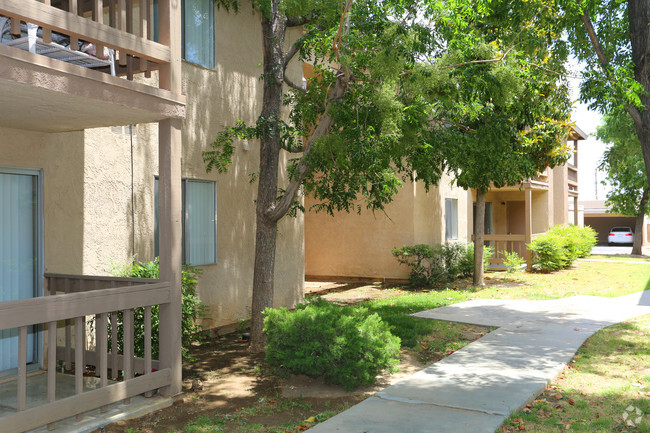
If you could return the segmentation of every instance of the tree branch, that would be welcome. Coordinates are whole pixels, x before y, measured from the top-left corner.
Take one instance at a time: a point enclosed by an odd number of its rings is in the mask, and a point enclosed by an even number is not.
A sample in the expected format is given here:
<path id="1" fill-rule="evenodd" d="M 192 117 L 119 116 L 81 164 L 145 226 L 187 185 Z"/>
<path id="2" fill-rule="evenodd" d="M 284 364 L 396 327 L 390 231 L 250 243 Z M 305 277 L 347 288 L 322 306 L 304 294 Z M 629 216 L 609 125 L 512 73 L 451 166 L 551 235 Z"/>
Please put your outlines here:
<path id="1" fill-rule="evenodd" d="M 311 148 L 317 139 L 328 134 L 330 129 L 333 124 L 333 120 L 330 115 L 330 110 L 333 103 L 341 100 L 347 88 L 348 83 L 343 75 L 339 75 L 329 98 L 324 112 L 318 124 L 307 143 L 304 147 L 303 154 L 297 165 L 297 175 L 292 176 L 280 201 L 276 203 L 266 210 L 265 214 L 266 219 L 270 221 L 277 221 L 283 217 L 291 207 L 299 190 L 309 171 L 310 166 L 307 160 L 308 155 Z"/>
<path id="2" fill-rule="evenodd" d="M 313 11 L 311 15 L 305 15 L 293 17 L 287 17 L 287 21 L 286 26 L 289 27 L 296 27 L 303 26 L 309 23 L 313 20 L 314 16 L 314 15 Z"/>
<path id="3" fill-rule="evenodd" d="M 608 80 L 611 84 L 616 85 L 616 80 L 612 76 L 608 68 L 609 64 L 609 60 L 606 55 L 599 40 L 592 22 L 588 13 L 585 9 L 582 15 L 582 20 L 592 45 L 597 56 L 602 69 Z M 639 125 L 643 123 L 639 110 L 631 104 L 626 107 L 635 124 Z"/>
<path id="4" fill-rule="evenodd" d="M 304 43 L 304 39 L 305 38 L 301 37 L 292 45 L 284 56 L 283 63 L 283 69 L 286 69 L 288 65 L 295 55 L 299 52 L 302 47 Z"/>
<path id="5" fill-rule="evenodd" d="M 304 152 L 304 145 L 300 145 L 292 146 L 290 143 L 286 142 L 282 142 L 281 147 L 286 151 L 290 153 L 299 153 Z"/>
<path id="6" fill-rule="evenodd" d="M 283 80 L 284 78 L 284 82 L 292 88 L 303 93 L 306 93 L 306 91 L 303 87 L 298 85 L 292 81 L 285 75 L 284 74 Z"/>

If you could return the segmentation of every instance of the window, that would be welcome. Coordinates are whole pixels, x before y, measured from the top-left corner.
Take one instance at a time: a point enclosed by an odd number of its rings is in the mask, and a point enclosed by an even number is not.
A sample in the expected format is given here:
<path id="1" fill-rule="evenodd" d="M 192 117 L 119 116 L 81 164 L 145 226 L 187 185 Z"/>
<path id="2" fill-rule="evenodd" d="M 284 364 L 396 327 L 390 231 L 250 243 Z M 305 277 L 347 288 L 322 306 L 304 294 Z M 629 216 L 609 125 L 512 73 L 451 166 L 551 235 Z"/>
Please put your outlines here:
<path id="1" fill-rule="evenodd" d="M 215 68 L 215 4 L 214 0 L 183 0 L 182 5 L 182 56 L 184 60 L 209 68 Z"/>
<path id="2" fill-rule="evenodd" d="M 445 238 L 446 240 L 458 238 L 458 199 L 445 198 Z"/>
<path id="3" fill-rule="evenodd" d="M 193 265 L 204 265 L 216 263 L 216 182 L 188 179 L 184 179 L 182 185 L 183 245 L 183 263 Z M 154 180 L 154 255 L 158 257 L 159 249 L 158 179 Z"/>
<path id="4" fill-rule="evenodd" d="M 490 235 L 494 233 L 493 230 L 493 207 L 491 202 L 486 202 L 485 207 L 484 231 L 484 234 Z M 475 233 L 476 215 L 476 203 L 474 203 L 473 208 L 474 234 Z"/>

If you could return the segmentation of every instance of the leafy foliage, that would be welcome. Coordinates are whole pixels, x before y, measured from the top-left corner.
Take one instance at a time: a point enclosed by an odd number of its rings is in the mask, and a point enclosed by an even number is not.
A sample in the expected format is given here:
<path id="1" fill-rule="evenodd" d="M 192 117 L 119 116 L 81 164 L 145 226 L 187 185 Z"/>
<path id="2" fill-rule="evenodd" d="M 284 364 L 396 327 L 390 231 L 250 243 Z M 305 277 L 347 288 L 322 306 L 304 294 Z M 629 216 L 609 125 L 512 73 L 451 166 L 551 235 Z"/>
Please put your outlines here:
<path id="1" fill-rule="evenodd" d="M 596 245 L 597 239 L 596 233 L 591 227 L 557 225 L 550 228 L 547 233 L 538 236 L 527 246 L 534 254 L 534 261 L 536 268 L 543 272 L 551 272 L 570 267 L 577 258 L 589 256 L 592 247 Z"/>
<path id="2" fill-rule="evenodd" d="M 505 251 L 500 252 L 503 256 L 503 263 L 508 273 L 520 272 L 522 270 L 522 266 L 525 264 L 526 260 L 518 255 L 518 253 L 514 251 L 511 252 Z"/>
<path id="3" fill-rule="evenodd" d="M 268 339 L 266 354 L 266 361 L 272 365 L 280 366 L 295 374 L 305 374 L 311 376 L 323 376 L 326 382 L 341 385 L 347 390 L 360 386 L 374 383 L 377 375 L 386 369 L 390 371 L 397 365 L 400 351 L 400 339 L 392 335 L 387 324 L 383 322 L 377 314 L 369 314 L 367 309 L 358 307 L 340 307 L 319 298 L 306 304 L 299 304 L 293 312 L 283 309 L 265 309 L 264 330 Z"/>
<path id="4" fill-rule="evenodd" d="M 202 328 L 197 321 L 203 315 L 206 308 L 201 302 L 197 295 L 196 290 L 197 279 L 202 270 L 184 264 L 182 271 L 182 351 L 183 359 L 188 361 L 192 359 L 189 355 L 189 346 L 194 342 L 202 341 Z M 114 269 L 115 276 L 159 279 L 159 261 L 157 256 L 154 261 L 146 262 L 138 262 Z M 145 320 L 144 308 L 135 308 L 134 313 L 134 352 L 136 357 L 144 357 Z M 159 356 L 159 305 L 152 306 L 151 330 L 152 357 L 157 360 Z M 118 312 L 118 347 L 119 353 L 123 353 L 123 313 Z"/>
<path id="5" fill-rule="evenodd" d="M 650 206 L 644 197 L 648 190 L 648 182 L 641 147 L 632 120 L 628 114 L 620 109 L 604 116 L 603 123 L 598 127 L 597 137 L 604 142 L 611 144 L 610 148 L 606 151 L 601 162 L 600 169 L 606 171 L 607 175 L 606 181 L 611 187 L 607 195 L 607 203 L 611 212 L 627 216 L 635 216 L 650 213 Z"/>
<path id="6" fill-rule="evenodd" d="M 412 285 L 430 285 L 449 282 L 461 277 L 471 276 L 473 271 L 473 257 L 474 253 L 473 244 L 444 243 L 432 246 L 424 244 L 394 248 L 391 253 L 397 258 L 399 263 L 404 264 L 410 267 L 410 280 Z M 488 267 L 489 259 L 492 255 L 492 250 L 488 248 L 484 256 L 484 266 Z"/>

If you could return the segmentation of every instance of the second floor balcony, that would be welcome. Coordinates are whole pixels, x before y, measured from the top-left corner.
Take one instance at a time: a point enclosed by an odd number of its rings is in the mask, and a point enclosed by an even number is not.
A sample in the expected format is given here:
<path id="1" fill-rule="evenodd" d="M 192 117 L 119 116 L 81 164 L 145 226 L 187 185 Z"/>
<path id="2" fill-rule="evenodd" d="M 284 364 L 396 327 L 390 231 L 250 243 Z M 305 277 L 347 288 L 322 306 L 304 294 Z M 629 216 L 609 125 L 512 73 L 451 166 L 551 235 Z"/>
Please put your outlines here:
<path id="1" fill-rule="evenodd" d="M 0 100 L 6 108 L 0 118 L 0 126 L 49 132 L 80 130 L 93 127 L 152 122 L 168 118 L 182 118 L 184 114 L 184 98 L 180 93 L 177 83 L 180 77 L 172 76 L 173 64 L 180 61 L 180 37 L 172 37 L 175 33 L 169 31 L 170 25 L 181 19 L 177 2 L 165 0 L 0 0 Z"/>

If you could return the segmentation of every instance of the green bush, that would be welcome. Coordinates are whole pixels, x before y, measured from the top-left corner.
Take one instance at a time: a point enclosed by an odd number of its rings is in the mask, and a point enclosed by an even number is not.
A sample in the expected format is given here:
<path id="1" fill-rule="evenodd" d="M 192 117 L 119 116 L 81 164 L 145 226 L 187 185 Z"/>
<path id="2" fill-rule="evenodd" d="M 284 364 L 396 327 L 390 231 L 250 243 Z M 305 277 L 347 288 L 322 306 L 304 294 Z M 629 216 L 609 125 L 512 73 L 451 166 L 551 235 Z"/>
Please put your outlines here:
<path id="1" fill-rule="evenodd" d="M 383 322 L 377 314 L 369 314 L 366 308 L 349 306 L 341 307 L 319 298 L 306 304 L 299 304 L 294 312 L 283 308 L 265 310 L 264 331 L 267 336 L 266 360 L 269 364 L 279 366 L 293 373 L 314 376 L 323 376 L 326 382 L 340 385 L 348 391 L 360 385 L 369 385 L 374 383 L 378 374 L 385 370 L 392 371 L 397 364 L 400 351 L 400 339 L 392 335 L 387 324 Z"/>
<path id="2" fill-rule="evenodd" d="M 392 254 L 397 258 L 398 262 L 411 267 L 410 279 L 412 285 L 430 285 L 450 282 L 460 277 L 465 277 L 473 275 L 474 247 L 473 243 L 466 244 L 447 243 L 432 246 L 421 244 L 392 249 Z M 486 269 L 493 254 L 491 247 L 484 247 L 484 265 Z"/>
<path id="3" fill-rule="evenodd" d="M 198 323 L 198 319 L 203 315 L 206 308 L 199 299 L 196 292 L 197 279 L 202 270 L 184 264 L 182 271 L 182 347 L 183 360 L 190 361 L 189 347 L 193 342 L 202 341 L 202 328 Z M 159 275 L 159 261 L 157 257 L 154 261 L 146 262 L 137 262 L 126 266 L 114 267 L 113 272 L 118 277 L 152 278 L 157 279 Z M 134 352 L 136 357 L 144 357 L 144 341 L 145 333 L 144 308 L 135 308 L 134 313 Z M 155 304 L 152 308 L 152 329 L 151 333 L 152 355 L 154 359 L 159 359 L 159 306 Z M 123 353 L 123 335 L 122 312 L 118 312 L 118 347 L 119 353 Z"/>
<path id="4" fill-rule="evenodd" d="M 588 226 L 583 227 L 572 225 L 555 225 L 549 229 L 549 232 L 559 235 L 565 238 L 567 244 L 567 248 L 571 257 L 582 258 L 589 256 L 592 248 L 597 244 L 597 234 L 595 230 Z"/>
<path id="5" fill-rule="evenodd" d="M 515 251 L 511 252 L 505 251 L 500 252 L 503 256 L 503 263 L 508 273 L 512 273 L 521 271 L 522 267 L 526 260 L 518 255 Z"/>
<path id="6" fill-rule="evenodd" d="M 535 238 L 528 247 L 534 254 L 535 267 L 544 272 L 550 272 L 570 267 L 573 262 L 578 258 L 589 256 L 592 247 L 596 244 L 597 238 L 595 231 L 589 227 L 559 225 L 550 228 L 548 232 Z"/>

